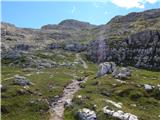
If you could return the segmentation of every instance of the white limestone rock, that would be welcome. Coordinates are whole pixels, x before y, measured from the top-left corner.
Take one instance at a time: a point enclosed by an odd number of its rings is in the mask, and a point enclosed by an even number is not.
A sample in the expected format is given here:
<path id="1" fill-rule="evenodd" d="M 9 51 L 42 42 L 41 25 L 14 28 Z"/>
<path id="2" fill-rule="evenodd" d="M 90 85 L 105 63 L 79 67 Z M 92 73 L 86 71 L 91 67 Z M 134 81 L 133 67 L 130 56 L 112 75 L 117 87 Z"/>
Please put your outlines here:
<path id="1" fill-rule="evenodd" d="M 97 120 L 96 113 L 93 111 L 89 109 L 85 108 L 81 109 L 78 111 L 78 117 L 82 120 Z"/>

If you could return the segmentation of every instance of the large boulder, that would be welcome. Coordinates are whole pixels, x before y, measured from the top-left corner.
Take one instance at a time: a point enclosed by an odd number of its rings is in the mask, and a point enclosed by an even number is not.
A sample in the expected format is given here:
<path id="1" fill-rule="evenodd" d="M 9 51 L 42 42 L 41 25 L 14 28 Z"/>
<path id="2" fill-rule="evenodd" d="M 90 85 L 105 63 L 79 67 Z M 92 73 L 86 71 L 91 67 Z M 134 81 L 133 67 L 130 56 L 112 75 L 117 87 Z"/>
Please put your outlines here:
<path id="1" fill-rule="evenodd" d="M 96 113 L 95 112 L 90 110 L 91 109 L 84 108 L 82 110 L 81 108 L 78 112 L 78 117 L 82 120 L 97 120 Z"/>
<path id="2" fill-rule="evenodd" d="M 113 62 L 104 62 L 106 63 L 101 63 L 99 66 L 99 70 L 97 74 L 97 78 L 98 77 L 102 76 L 108 73 L 112 73 L 116 68 L 116 64 Z"/>

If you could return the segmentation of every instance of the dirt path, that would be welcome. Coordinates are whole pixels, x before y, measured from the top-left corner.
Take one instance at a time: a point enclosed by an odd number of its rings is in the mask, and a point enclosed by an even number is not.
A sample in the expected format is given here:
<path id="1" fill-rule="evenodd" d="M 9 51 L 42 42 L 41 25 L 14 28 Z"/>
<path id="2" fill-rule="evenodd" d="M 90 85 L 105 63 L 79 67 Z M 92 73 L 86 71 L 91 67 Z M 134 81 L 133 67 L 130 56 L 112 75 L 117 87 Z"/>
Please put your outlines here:
<path id="1" fill-rule="evenodd" d="M 67 100 L 67 103 L 71 102 L 75 93 L 79 90 L 80 90 L 80 88 L 79 84 L 82 83 L 86 82 L 87 81 L 87 77 L 85 78 L 83 78 L 85 79 L 81 81 L 73 80 L 72 83 L 71 83 L 64 89 L 62 97 L 60 97 L 58 101 L 52 103 L 50 110 L 50 119 L 48 120 L 63 120 L 64 109 L 64 105 L 66 102 Z"/>
<path id="2" fill-rule="evenodd" d="M 50 109 L 50 116 L 49 120 L 63 120 L 64 110 L 65 109 L 64 106 L 66 102 L 69 103 L 71 102 L 75 93 L 81 89 L 79 85 L 81 83 L 82 83 L 86 82 L 88 78 L 86 77 L 81 81 L 73 80 L 69 85 L 64 88 L 63 92 L 62 97 L 58 98 L 60 99 L 58 100 L 57 101 L 52 103 Z M 84 60 L 83 60 L 79 54 L 76 54 L 76 59 L 82 62 L 84 69 L 87 69 L 88 67 L 88 66 Z"/>
<path id="3" fill-rule="evenodd" d="M 88 67 L 88 65 L 86 63 L 81 57 L 79 53 L 76 54 L 76 59 L 82 62 L 84 69 L 87 69 Z"/>

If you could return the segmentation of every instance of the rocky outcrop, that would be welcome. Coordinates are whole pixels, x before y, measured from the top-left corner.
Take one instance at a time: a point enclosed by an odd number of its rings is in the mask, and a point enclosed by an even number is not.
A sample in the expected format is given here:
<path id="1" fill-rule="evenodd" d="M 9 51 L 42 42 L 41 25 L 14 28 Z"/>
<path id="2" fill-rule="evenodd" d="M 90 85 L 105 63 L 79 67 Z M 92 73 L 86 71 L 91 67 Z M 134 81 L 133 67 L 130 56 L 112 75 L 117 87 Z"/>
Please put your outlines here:
<path id="1" fill-rule="evenodd" d="M 127 38 L 127 39 L 122 42 L 120 48 L 118 49 L 125 49 L 125 56 L 123 62 L 126 63 L 134 65 L 135 67 L 139 67 L 151 69 L 160 69 L 160 31 L 154 30 L 146 30 L 132 35 Z"/>
<path id="2" fill-rule="evenodd" d="M 139 67 L 150 69 L 160 69 L 160 31 L 156 30 L 146 30 L 135 34 L 133 34 L 126 38 L 125 40 L 117 42 L 116 45 L 114 42 L 105 47 L 101 52 L 103 53 L 104 49 L 107 54 L 100 54 L 103 55 L 103 58 L 106 58 L 105 61 L 113 61 L 118 64 L 131 65 L 136 66 L 134 67 Z M 92 51 L 92 55 L 89 51 L 88 54 L 93 61 L 99 62 L 98 59 L 97 52 L 99 51 L 98 48 L 94 48 L 90 47 L 90 51 Z M 98 42 L 93 42 L 96 44 L 93 46 L 98 46 Z"/>
<path id="3" fill-rule="evenodd" d="M 160 62 L 159 64 L 160 58 L 159 50 L 160 48 L 159 44 L 160 38 L 159 36 L 160 32 L 159 30 L 160 26 L 160 21 L 159 23 L 160 15 L 160 9 L 151 9 L 153 10 L 149 10 L 142 12 L 136 13 L 136 12 L 123 16 L 117 16 L 113 18 L 110 22 L 105 25 L 99 26 L 94 29 L 93 30 L 95 34 L 96 38 L 104 38 L 105 43 L 103 43 L 104 48 L 101 52 L 101 58 L 106 58 L 101 61 L 102 62 L 109 61 L 113 61 L 117 63 L 118 64 L 123 64 L 150 69 L 160 69 Z M 98 58 L 99 58 L 98 54 L 97 54 L 99 50 L 98 45 L 99 47 L 100 40 L 91 41 L 89 49 L 87 54 L 92 61 L 97 62 L 99 63 Z M 105 51 L 104 53 L 102 52 Z"/>

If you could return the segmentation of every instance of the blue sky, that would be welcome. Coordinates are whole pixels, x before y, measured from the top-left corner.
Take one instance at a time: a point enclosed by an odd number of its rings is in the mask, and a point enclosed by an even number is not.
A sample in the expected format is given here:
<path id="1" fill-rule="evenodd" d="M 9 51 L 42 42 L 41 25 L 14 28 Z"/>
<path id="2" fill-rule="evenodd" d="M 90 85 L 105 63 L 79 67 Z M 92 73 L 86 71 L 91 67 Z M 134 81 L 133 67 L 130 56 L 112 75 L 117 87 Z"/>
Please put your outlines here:
<path id="1" fill-rule="evenodd" d="M 14 24 L 19 27 L 39 28 L 43 25 L 48 24 L 57 24 L 61 21 L 67 19 L 75 19 L 77 20 L 89 22 L 96 25 L 105 24 L 112 18 L 117 15 L 124 15 L 130 12 L 137 12 L 147 10 L 147 9 L 160 8 L 160 0 L 85 0 L 58 0 L 60 1 L 53 0 L 45 1 L 41 0 L 37 1 L 35 0 L 34 2 L 30 0 L 26 1 L 19 0 L 15 1 L 11 0 L 2 0 L 1 5 L 1 21 L 8 22 Z"/>

